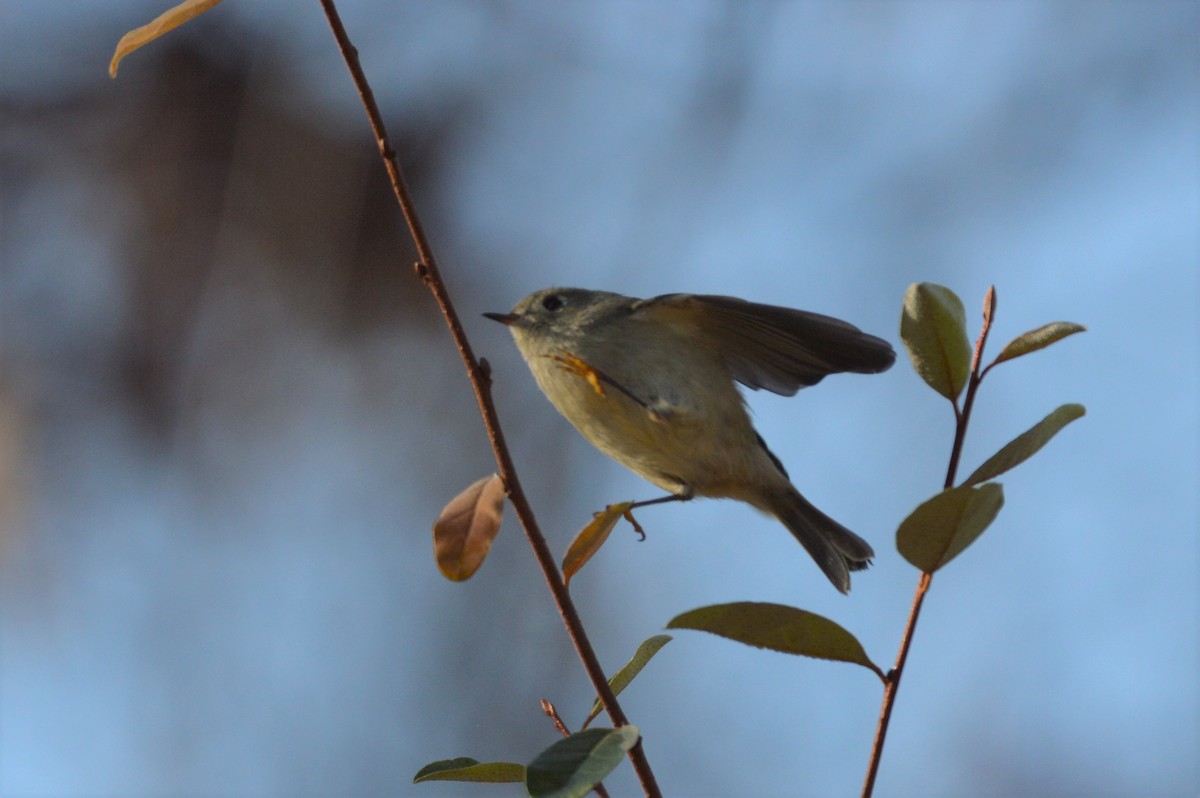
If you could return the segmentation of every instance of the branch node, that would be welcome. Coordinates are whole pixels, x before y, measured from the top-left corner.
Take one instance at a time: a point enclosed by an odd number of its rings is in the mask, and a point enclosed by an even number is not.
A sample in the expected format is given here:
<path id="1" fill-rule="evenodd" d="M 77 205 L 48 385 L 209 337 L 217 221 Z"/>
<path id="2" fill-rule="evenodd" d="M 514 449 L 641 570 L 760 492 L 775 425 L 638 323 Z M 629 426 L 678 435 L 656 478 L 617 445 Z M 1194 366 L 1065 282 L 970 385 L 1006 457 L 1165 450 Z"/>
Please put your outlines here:
<path id="1" fill-rule="evenodd" d="M 547 716 L 551 718 L 557 730 L 565 737 L 570 735 L 569 729 L 562 720 L 555 706 L 547 699 L 541 697 L 540 702 L 541 709 Z"/>

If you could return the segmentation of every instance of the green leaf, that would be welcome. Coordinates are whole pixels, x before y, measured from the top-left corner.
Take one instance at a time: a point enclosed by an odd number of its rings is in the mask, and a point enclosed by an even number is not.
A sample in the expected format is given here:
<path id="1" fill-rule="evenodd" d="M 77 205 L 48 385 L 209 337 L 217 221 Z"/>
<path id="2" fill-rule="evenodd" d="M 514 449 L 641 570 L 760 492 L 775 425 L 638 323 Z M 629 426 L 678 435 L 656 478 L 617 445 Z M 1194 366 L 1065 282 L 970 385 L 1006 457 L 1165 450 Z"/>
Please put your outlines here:
<path id="1" fill-rule="evenodd" d="M 918 506 L 901 524 L 897 533 L 897 548 L 904 558 L 924 572 L 932 573 L 942 567 L 969 546 L 993 521 L 1003 504 L 1003 489 L 998 483 L 989 483 L 978 487 L 962 486 L 945 490 Z"/>
<path id="2" fill-rule="evenodd" d="M 784 605 L 753 602 L 736 602 L 698 608 L 677 616 L 668 623 L 667 628 L 676 629 L 684 628 L 708 632 L 745 644 L 791 654 L 859 664 L 880 674 L 879 669 L 867 656 L 862 646 L 854 636 L 840 625 L 820 615 Z"/>
<path id="3" fill-rule="evenodd" d="M 965 386 L 969 375 L 971 351 L 965 328 L 965 313 L 961 300 L 949 289 L 932 283 L 921 283 L 910 286 L 905 296 L 901 322 L 901 337 L 916 371 L 929 386 L 953 402 Z"/>
<path id="4" fill-rule="evenodd" d="M 964 481 L 964 485 L 975 485 L 988 481 L 1020 464 L 1037 452 L 1057 434 L 1066 425 L 1085 415 L 1086 411 L 1082 404 L 1064 404 L 1052 412 L 1031 428 L 1007 444 L 984 463 Z"/>
<path id="5" fill-rule="evenodd" d="M 500 783 L 523 782 L 526 777 L 526 767 L 520 764 L 503 762 L 480 763 L 468 756 L 454 759 L 435 761 L 422 768 L 414 777 L 413 782 L 418 783 L 429 781 L 450 781 Z"/>
<path id="6" fill-rule="evenodd" d="M 459 494 L 445 507 L 433 526 L 435 559 L 444 576 L 453 581 L 463 581 L 470 578 L 481 565 L 501 527 L 503 503 L 506 495 L 503 480 L 496 474 L 473 483 Z"/>
<path id="7" fill-rule="evenodd" d="M 569 585 L 570 580 L 592 557 L 602 546 L 619 520 L 632 508 L 634 502 L 630 501 L 607 506 L 603 511 L 594 514 L 593 518 L 577 535 L 569 547 L 564 559 L 562 566 L 565 583 Z"/>
<path id="8" fill-rule="evenodd" d="M 1046 347 L 1068 336 L 1079 332 L 1086 331 L 1086 327 L 1077 323 L 1065 322 L 1053 322 L 1022 334 L 1007 344 L 994 361 L 993 365 L 1022 356 Z"/>
<path id="9" fill-rule="evenodd" d="M 672 639 L 671 635 L 659 634 L 651 637 L 641 643 L 633 656 L 613 677 L 608 680 L 614 695 L 620 694 L 639 673 L 656 653 Z M 602 706 L 600 700 L 596 697 L 587 717 L 581 726 L 585 728 L 600 713 Z"/>
<path id="10" fill-rule="evenodd" d="M 559 740 L 541 753 L 526 767 L 526 789 L 532 798 L 581 798 L 614 769 L 624 756 L 638 741 L 640 733 L 636 726 L 626 725 L 616 729 L 595 728 L 581 731 Z"/>

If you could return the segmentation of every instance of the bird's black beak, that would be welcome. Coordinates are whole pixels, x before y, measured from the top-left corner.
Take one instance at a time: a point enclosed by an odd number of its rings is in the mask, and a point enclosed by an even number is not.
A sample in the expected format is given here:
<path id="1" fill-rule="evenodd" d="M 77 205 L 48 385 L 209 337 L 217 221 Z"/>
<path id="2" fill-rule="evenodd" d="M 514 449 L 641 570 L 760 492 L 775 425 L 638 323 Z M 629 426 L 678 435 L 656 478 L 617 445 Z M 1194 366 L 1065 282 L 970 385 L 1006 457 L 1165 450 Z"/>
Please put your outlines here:
<path id="1" fill-rule="evenodd" d="M 481 314 L 486 318 L 496 321 L 506 326 L 510 326 L 518 321 L 519 317 L 514 314 L 504 314 L 488 312 Z"/>

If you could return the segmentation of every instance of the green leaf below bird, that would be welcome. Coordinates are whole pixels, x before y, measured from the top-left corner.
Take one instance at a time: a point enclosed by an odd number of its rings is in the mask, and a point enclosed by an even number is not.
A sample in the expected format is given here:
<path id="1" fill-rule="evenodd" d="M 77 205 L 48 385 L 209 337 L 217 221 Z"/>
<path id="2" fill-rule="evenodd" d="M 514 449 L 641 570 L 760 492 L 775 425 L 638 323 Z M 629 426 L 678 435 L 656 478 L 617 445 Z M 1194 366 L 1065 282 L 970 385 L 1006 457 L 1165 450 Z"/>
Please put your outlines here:
<path id="1" fill-rule="evenodd" d="M 986 482 L 1022 463 L 1042 448 L 1066 425 L 1084 416 L 1086 411 L 1082 404 L 1064 404 L 1049 414 L 1041 421 L 1006 445 L 984 463 L 964 481 L 963 485 L 970 486 Z"/>
<path id="2" fill-rule="evenodd" d="M 672 629 L 690 629 L 712 633 L 744 644 L 791 654 L 859 664 L 883 676 L 882 672 L 868 657 L 859 641 L 846 629 L 825 617 L 793 607 L 770 603 L 736 602 L 699 608 L 676 616 L 666 625 Z"/>
<path id="3" fill-rule="evenodd" d="M 906 560 L 924 572 L 933 573 L 942 567 L 973 543 L 992 522 L 1003 505 L 1003 489 L 999 483 L 989 483 L 978 487 L 962 486 L 945 490 L 918 506 L 901 524 L 897 533 L 897 548 Z"/>
<path id="4" fill-rule="evenodd" d="M 669 635 L 661 634 L 650 637 L 641 643 L 633 656 L 613 677 L 608 680 L 614 695 L 620 694 L 641 671 L 653 656 L 673 638 Z M 602 705 L 598 697 L 593 702 L 591 709 L 582 725 L 585 729 L 602 709 Z"/>
<path id="5" fill-rule="evenodd" d="M 524 782 L 526 777 L 525 766 L 514 763 L 499 762 L 481 763 L 469 757 L 462 757 L 449 760 L 435 761 L 422 768 L 414 777 L 413 782 L 418 783 L 429 781 L 445 781 L 501 783 Z"/>
<path id="6" fill-rule="evenodd" d="M 901 337 L 914 368 L 926 383 L 940 394 L 953 401 L 960 395 L 967 382 L 972 354 L 965 327 L 965 314 L 962 302 L 950 289 L 930 282 L 911 285 L 905 295 L 901 323 Z"/>
<path id="7" fill-rule="evenodd" d="M 526 789 L 532 798 L 582 798 L 610 773 L 639 739 L 640 733 L 636 726 L 627 725 L 614 729 L 597 728 L 580 731 L 556 742 L 536 757 L 526 768 Z"/>

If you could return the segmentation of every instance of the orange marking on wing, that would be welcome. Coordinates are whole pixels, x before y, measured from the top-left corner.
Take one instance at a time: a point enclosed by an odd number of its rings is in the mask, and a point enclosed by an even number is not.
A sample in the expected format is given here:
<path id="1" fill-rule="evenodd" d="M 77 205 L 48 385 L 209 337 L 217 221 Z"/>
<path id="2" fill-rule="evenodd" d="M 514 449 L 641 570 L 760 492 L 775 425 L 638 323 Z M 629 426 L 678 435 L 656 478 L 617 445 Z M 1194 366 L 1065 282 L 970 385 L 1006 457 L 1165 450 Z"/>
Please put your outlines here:
<path id="1" fill-rule="evenodd" d="M 565 351 L 560 355 L 548 355 L 551 359 L 558 363 L 560 368 L 569 373 L 584 378 L 598 395 L 604 397 L 606 393 L 602 384 L 600 374 L 579 357 Z"/>

